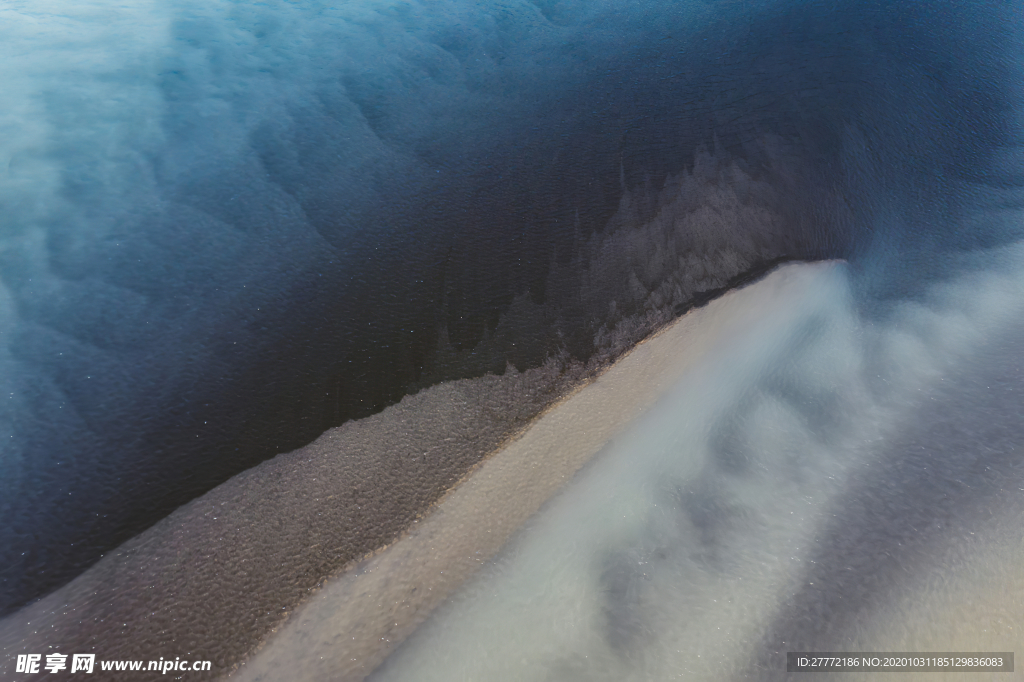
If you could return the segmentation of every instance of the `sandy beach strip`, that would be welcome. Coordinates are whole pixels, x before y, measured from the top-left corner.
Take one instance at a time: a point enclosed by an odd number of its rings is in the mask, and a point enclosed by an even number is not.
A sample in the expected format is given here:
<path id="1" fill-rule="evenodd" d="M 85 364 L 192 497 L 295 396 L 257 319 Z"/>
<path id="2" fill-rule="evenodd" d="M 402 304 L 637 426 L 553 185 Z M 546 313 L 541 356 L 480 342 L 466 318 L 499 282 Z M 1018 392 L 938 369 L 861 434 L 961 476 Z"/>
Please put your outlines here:
<path id="1" fill-rule="evenodd" d="M 544 414 L 519 438 L 488 459 L 409 530 L 406 535 L 379 554 L 325 584 L 230 678 L 241 680 L 362 680 L 480 565 L 488 561 L 523 523 L 616 435 L 658 401 L 661 396 L 713 352 L 731 340 L 768 326 L 785 325 L 820 280 L 833 276 L 838 264 L 785 265 L 754 285 L 731 292 L 686 316 L 637 346 L 594 381 Z"/>

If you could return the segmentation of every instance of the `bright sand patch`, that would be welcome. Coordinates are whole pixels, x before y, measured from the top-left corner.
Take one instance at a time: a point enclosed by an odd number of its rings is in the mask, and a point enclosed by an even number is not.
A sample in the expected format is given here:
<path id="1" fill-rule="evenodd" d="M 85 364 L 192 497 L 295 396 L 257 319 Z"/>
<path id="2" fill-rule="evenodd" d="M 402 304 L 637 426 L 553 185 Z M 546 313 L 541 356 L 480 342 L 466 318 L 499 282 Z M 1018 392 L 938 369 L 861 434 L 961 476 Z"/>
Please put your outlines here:
<path id="1" fill-rule="evenodd" d="M 807 306 L 814 308 L 823 288 L 834 292 L 842 265 L 823 263 L 782 267 L 755 285 L 734 291 L 689 314 L 634 349 L 593 382 L 543 415 L 519 438 L 483 463 L 468 479 L 452 491 L 403 538 L 354 569 L 330 581 L 295 613 L 232 678 L 247 680 L 359 680 L 366 676 L 475 570 L 496 554 L 512 534 L 611 439 L 648 410 L 674 385 L 712 356 L 741 341 L 770 342 L 776 332 L 788 328 Z"/>

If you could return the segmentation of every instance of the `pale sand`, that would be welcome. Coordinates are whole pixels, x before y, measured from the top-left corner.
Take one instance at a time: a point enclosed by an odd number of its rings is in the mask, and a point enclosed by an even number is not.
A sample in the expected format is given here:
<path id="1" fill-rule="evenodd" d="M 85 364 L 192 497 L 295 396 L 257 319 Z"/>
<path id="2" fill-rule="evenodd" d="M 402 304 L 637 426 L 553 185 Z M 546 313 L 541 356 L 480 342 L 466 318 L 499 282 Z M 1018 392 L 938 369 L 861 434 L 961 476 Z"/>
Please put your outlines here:
<path id="1" fill-rule="evenodd" d="M 477 568 L 495 555 L 509 537 L 616 434 L 636 419 L 711 354 L 736 338 L 788 324 L 804 299 L 812 299 L 817 285 L 835 276 L 838 264 L 821 263 L 784 266 L 757 284 L 727 294 L 703 308 L 693 311 L 635 348 L 594 381 L 543 415 L 519 438 L 483 463 L 401 539 L 373 558 L 329 582 L 298 610 L 231 678 L 243 680 L 362 680 Z"/>

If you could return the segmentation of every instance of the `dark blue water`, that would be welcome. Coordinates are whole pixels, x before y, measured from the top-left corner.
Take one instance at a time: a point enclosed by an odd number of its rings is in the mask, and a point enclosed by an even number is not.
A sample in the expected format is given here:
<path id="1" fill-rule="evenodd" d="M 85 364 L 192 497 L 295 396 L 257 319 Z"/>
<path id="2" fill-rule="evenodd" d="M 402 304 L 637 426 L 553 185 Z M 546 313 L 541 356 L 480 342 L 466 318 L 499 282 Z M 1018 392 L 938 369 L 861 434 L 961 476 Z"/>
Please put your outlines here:
<path id="1" fill-rule="evenodd" d="M 860 294 L 882 316 L 889 302 L 915 296 L 929 282 L 987 262 L 962 256 L 1020 238 L 1020 66 L 1017 7 L 1006 2 L 723 2 L 363 2 L 342 4 L 138 3 L 131 7 L 10 5 L 2 11 L 4 85 L 0 243 L 0 372 L 4 387 L 0 422 L 0 614 L 9 612 L 71 579 L 103 554 L 230 476 L 437 381 L 534 366 L 560 350 L 584 360 L 601 349 L 601 328 L 660 306 L 669 311 L 775 259 L 850 258 Z M 660 215 L 663 188 L 692 176 L 693 212 L 725 195 L 765 218 L 698 220 L 666 265 L 601 248 Z M 697 262 L 702 274 L 668 300 L 649 298 L 664 281 L 682 281 Z"/>

